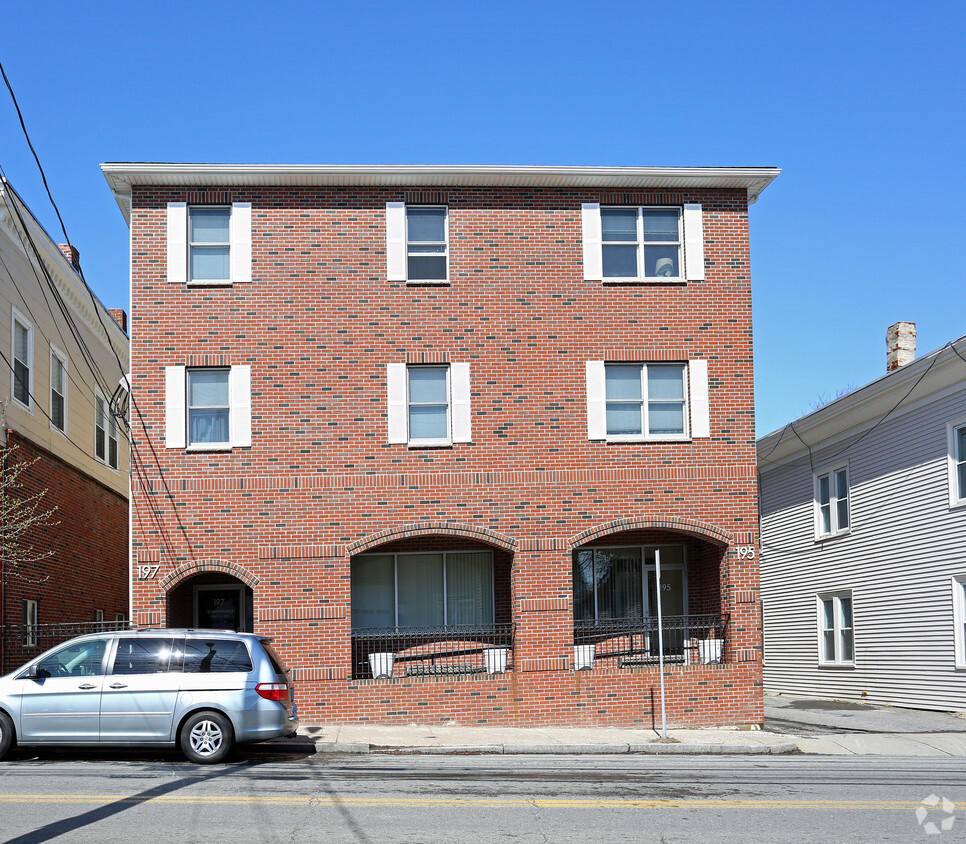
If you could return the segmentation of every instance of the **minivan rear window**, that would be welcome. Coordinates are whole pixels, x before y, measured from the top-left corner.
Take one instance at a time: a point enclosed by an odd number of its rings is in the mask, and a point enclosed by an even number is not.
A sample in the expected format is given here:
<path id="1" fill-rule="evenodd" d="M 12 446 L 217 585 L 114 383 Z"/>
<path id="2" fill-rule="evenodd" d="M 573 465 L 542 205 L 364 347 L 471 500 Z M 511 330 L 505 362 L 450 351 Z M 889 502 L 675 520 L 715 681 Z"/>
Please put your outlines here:
<path id="1" fill-rule="evenodd" d="M 271 646 L 267 640 L 261 640 L 261 643 L 272 665 L 274 672 L 278 675 L 282 675 L 286 674 L 288 670 L 275 650 Z"/>
<path id="2" fill-rule="evenodd" d="M 250 655 L 243 642 L 224 639 L 194 639 L 188 638 L 185 644 L 184 669 L 185 673 L 205 673 L 252 672 L 253 666 Z"/>

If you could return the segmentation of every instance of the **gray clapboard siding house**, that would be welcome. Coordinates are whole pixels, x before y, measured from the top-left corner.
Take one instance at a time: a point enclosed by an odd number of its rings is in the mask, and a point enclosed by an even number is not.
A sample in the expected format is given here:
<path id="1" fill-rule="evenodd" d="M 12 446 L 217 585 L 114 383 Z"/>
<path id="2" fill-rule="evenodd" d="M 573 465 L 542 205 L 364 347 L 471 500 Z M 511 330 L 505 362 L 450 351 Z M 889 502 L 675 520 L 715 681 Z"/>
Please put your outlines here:
<path id="1" fill-rule="evenodd" d="M 966 710 L 966 336 L 915 360 L 915 326 L 909 322 L 890 327 L 888 374 L 760 439 L 757 443 L 761 510 L 761 574 L 764 633 L 764 683 L 766 691 L 850 699 L 925 709 Z"/>

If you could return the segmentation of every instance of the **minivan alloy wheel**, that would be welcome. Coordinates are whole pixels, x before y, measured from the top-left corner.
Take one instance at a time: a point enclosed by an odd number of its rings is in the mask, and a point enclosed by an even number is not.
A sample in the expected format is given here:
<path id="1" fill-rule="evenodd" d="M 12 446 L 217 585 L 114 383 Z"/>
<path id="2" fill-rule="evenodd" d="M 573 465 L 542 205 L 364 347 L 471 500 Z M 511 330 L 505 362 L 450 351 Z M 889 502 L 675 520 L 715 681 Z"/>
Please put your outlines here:
<path id="1" fill-rule="evenodd" d="M 229 752 L 233 743 L 231 726 L 226 717 L 215 711 L 198 712 L 185 722 L 181 734 L 181 749 L 190 760 L 197 763 L 213 763 L 221 761 Z"/>

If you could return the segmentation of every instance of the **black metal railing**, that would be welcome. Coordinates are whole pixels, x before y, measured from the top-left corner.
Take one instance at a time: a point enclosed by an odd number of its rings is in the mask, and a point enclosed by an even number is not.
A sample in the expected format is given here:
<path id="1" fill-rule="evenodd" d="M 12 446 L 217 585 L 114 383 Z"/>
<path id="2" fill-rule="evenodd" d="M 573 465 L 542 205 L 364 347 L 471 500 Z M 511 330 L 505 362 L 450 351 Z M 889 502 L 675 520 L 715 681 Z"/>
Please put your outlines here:
<path id="1" fill-rule="evenodd" d="M 664 661 L 669 664 L 708 664 L 725 662 L 725 636 L 728 616 L 712 615 L 663 616 L 659 638 L 657 618 L 625 619 L 574 620 L 575 667 L 588 667 L 591 661 L 609 660 L 611 666 L 632 668 L 659 664 L 659 639 L 663 641 Z"/>
<path id="2" fill-rule="evenodd" d="M 0 675 L 10 672 L 34 657 L 59 644 L 77 636 L 93 633 L 128 629 L 132 626 L 130 621 L 106 621 L 102 622 L 78 622 L 29 625 L 15 624 L 0 626 Z"/>
<path id="3" fill-rule="evenodd" d="M 512 667 L 514 624 L 454 625 L 427 627 L 359 628 L 352 630 L 352 679 L 366 679 L 391 677 L 501 673 Z"/>

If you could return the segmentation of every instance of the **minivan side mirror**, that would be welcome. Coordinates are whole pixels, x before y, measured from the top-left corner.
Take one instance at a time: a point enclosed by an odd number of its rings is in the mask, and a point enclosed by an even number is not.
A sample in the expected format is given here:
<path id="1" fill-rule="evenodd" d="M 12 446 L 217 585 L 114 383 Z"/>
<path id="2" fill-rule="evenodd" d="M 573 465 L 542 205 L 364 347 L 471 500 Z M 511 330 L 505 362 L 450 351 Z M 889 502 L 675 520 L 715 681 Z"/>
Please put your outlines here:
<path id="1" fill-rule="evenodd" d="M 41 679 L 48 676 L 48 672 L 41 668 L 37 662 L 28 668 L 23 676 L 29 679 Z"/>

